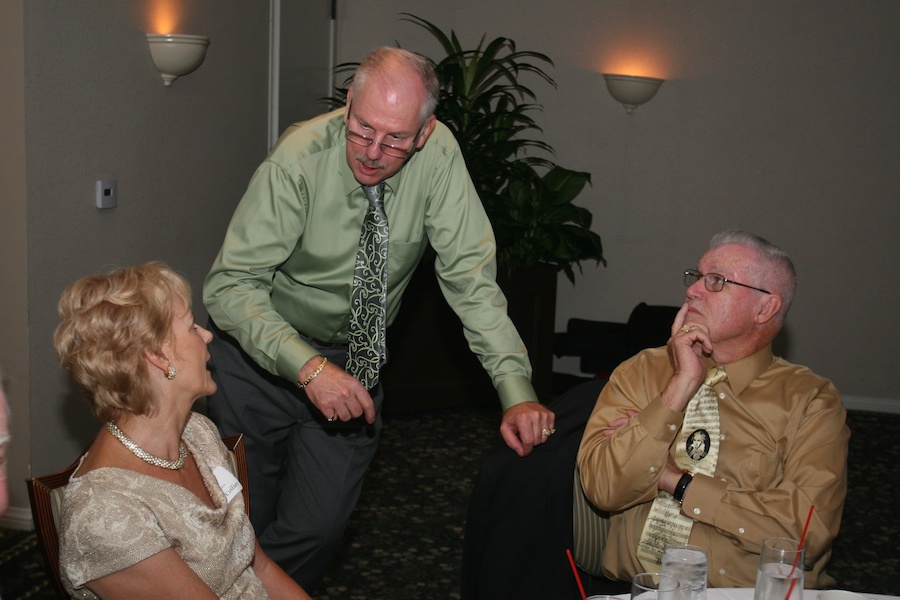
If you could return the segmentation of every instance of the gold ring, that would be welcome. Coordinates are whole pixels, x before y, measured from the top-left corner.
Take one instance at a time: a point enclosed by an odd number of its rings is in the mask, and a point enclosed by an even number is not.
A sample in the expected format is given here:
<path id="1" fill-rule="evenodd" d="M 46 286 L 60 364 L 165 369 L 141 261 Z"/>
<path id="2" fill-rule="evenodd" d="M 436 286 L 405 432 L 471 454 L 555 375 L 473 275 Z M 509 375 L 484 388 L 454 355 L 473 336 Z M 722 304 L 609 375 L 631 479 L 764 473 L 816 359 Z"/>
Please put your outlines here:
<path id="1" fill-rule="evenodd" d="M 550 436 L 556 432 L 555 428 L 546 428 L 542 429 L 542 435 L 545 436 L 549 437 Z"/>
<path id="2" fill-rule="evenodd" d="M 681 331 L 684 333 L 689 333 L 690 331 L 690 327 L 686 324 L 681 327 Z"/>

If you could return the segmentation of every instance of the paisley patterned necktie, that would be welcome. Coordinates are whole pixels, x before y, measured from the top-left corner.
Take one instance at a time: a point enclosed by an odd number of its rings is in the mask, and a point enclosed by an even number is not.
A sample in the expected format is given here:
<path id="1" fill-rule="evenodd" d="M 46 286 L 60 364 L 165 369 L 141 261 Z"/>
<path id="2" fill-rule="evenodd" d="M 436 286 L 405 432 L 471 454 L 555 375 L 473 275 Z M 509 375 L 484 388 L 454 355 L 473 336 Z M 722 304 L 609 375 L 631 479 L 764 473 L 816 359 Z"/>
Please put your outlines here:
<path id="1" fill-rule="evenodd" d="M 388 243 L 389 227 L 383 201 L 384 182 L 376 186 L 362 186 L 369 203 L 369 209 L 363 222 L 355 266 L 351 296 L 351 310 L 349 332 L 349 353 L 346 372 L 358 379 L 368 390 L 374 388 L 378 382 L 380 368 L 384 365 L 386 354 L 386 310 Z"/>

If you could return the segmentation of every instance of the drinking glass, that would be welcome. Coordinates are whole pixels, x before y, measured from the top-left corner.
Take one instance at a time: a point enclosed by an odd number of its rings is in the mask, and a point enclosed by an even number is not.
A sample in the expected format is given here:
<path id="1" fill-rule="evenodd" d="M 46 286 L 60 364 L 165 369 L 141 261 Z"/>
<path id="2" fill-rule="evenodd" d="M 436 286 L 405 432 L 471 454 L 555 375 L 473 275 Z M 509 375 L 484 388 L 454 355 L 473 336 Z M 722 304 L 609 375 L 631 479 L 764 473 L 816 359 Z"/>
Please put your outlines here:
<path id="1" fill-rule="evenodd" d="M 799 542 L 793 539 L 777 537 L 771 537 L 764 540 L 761 551 L 757 578 L 754 596 L 754 600 L 802 600 L 803 585 L 804 549 L 799 546 Z"/>
<path id="2" fill-rule="evenodd" d="M 660 573 L 649 573 L 639 573 L 632 579 L 631 592 L 631 600 L 677 600 L 679 585 L 678 580 L 671 576 Z"/>
<path id="3" fill-rule="evenodd" d="M 686 544 L 667 544 L 662 554 L 662 572 L 673 577 L 679 581 L 679 600 L 705 600 L 707 587 L 707 578 L 708 560 L 706 550 L 698 546 Z"/>

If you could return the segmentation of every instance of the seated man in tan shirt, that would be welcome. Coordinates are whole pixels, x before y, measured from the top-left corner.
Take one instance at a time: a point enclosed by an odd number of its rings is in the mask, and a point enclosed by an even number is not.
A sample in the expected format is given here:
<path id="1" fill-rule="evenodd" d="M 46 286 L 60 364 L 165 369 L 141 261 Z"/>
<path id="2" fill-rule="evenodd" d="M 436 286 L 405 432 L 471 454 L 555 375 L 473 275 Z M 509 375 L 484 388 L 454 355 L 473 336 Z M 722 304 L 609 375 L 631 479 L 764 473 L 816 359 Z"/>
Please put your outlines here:
<path id="1" fill-rule="evenodd" d="M 795 268 L 783 251 L 755 235 L 727 230 L 715 236 L 696 268 L 685 271 L 686 299 L 675 320 L 667 347 L 643 351 L 616 369 L 598 399 L 584 433 L 577 460 L 585 496 L 600 509 L 611 512 L 611 528 L 603 556 L 603 575 L 622 581 L 657 565 L 662 546 L 676 535 L 708 550 L 708 580 L 711 587 L 754 587 L 761 542 L 772 535 L 799 539 L 809 516 L 809 525 L 805 540 L 805 587 L 823 588 L 835 582 L 825 571 L 840 524 L 847 487 L 846 467 L 849 433 L 840 396 L 830 381 L 773 355 L 771 344 L 781 328 L 795 292 Z M 706 396 L 714 417 L 712 422 L 697 418 L 692 401 L 713 366 L 723 366 L 727 379 L 711 385 L 714 393 Z M 668 503 L 669 512 L 650 508 Z"/>

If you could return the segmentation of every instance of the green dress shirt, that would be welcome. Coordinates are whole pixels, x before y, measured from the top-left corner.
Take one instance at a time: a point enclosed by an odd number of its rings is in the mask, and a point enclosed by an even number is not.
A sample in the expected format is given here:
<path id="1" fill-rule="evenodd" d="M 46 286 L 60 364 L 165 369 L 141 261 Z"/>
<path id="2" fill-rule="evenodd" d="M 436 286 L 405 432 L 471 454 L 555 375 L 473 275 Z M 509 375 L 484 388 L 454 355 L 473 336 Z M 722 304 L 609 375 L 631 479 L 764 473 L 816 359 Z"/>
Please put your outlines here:
<path id="1" fill-rule="evenodd" d="M 325 342 L 346 344 L 349 324 L 349 304 L 356 252 L 368 200 L 346 162 L 343 108 L 289 128 L 254 175 L 230 222 L 222 247 L 204 283 L 203 300 L 216 325 L 231 334 L 260 366 L 295 383 L 301 366 L 319 353 L 299 336 L 298 332 Z M 495 238 L 454 136 L 439 122 L 427 142 L 399 172 L 385 181 L 385 207 L 390 225 L 387 313 L 388 325 L 396 318 L 404 291 L 429 242 L 436 252 L 435 269 L 443 295 L 461 320 L 468 343 L 492 379 L 504 409 L 522 402 L 538 400 L 530 382 L 531 368 L 523 341 L 507 315 L 505 297 L 496 283 Z"/>

